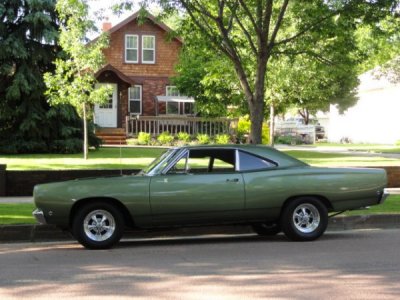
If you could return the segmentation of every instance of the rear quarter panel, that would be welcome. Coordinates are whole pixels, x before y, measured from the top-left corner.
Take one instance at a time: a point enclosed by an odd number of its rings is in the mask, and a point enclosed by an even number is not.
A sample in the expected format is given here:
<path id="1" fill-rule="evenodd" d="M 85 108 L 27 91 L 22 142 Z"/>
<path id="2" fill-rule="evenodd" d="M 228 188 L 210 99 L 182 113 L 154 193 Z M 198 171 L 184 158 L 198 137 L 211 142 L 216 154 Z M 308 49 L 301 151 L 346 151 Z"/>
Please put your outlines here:
<path id="1" fill-rule="evenodd" d="M 245 189 L 246 196 L 245 205 L 248 216 L 252 218 L 259 218 L 276 219 L 280 214 L 281 209 L 286 200 L 295 197 L 308 195 L 322 197 L 328 200 L 332 207 L 327 209 L 331 211 L 349 210 L 377 204 L 380 198 L 380 194 L 386 186 L 387 182 L 386 172 L 382 169 L 361 169 L 299 167 L 297 168 L 275 169 L 259 172 L 252 172 L 244 173 Z"/>

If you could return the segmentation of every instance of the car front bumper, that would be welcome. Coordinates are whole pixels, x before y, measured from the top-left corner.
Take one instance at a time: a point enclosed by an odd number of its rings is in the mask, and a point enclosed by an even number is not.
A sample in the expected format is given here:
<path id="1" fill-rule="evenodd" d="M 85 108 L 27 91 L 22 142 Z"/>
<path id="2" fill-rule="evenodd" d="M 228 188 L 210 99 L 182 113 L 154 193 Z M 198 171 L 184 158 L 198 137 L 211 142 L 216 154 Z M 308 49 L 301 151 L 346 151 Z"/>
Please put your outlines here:
<path id="1" fill-rule="evenodd" d="M 44 216 L 44 212 L 43 211 L 39 209 L 35 209 L 32 213 L 32 214 L 35 218 L 40 224 L 47 224 L 46 220 Z"/>

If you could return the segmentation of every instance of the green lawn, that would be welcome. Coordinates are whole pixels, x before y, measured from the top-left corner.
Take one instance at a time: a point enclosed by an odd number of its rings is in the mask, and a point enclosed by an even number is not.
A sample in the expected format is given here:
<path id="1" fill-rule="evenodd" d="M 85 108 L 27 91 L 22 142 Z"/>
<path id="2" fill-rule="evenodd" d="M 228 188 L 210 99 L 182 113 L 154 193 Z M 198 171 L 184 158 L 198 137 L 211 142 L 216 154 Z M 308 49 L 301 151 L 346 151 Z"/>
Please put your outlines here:
<path id="1" fill-rule="evenodd" d="M 156 157 L 166 149 L 154 148 L 101 148 L 95 151 L 90 151 L 89 155 L 89 159 L 85 161 L 82 157 L 82 154 L 31 154 L 9 155 L 0 155 L 0 164 L 7 164 L 7 170 L 54 170 L 77 169 L 140 169 L 147 165 Z"/>
<path id="2" fill-rule="evenodd" d="M 32 212 L 34 209 L 34 204 L 26 203 L 21 203 L 17 204 L 0 204 L 0 225 L 21 224 L 35 224 L 36 222 L 32 216 Z M 356 215 L 377 214 L 400 213 L 400 196 L 389 196 L 383 205 L 373 206 L 367 210 L 360 210 L 356 211 L 346 212 L 345 215 Z"/>
<path id="3" fill-rule="evenodd" d="M 147 165 L 157 156 L 165 150 L 158 148 L 100 148 L 100 150 L 89 152 L 89 159 L 85 161 L 82 157 L 82 154 L 43 154 L 9 155 L 0 155 L 0 164 L 7 164 L 7 170 L 52 170 L 75 169 L 140 169 Z M 330 153 L 326 153 L 311 151 L 287 150 L 286 153 L 315 166 L 383 166 L 396 165 L 400 166 L 400 160 L 393 158 L 386 158 L 379 156 L 366 156 L 360 153 L 354 152 L 354 154 Z"/>
<path id="4" fill-rule="evenodd" d="M 361 154 L 355 152 L 354 154 L 332 153 L 327 153 L 311 151 L 291 150 L 287 150 L 286 153 L 307 163 L 311 165 L 318 166 L 361 166 L 359 167 L 368 166 L 400 166 L 400 159 L 394 158 L 387 158 L 380 156 L 368 156 Z"/>
<path id="5" fill-rule="evenodd" d="M 36 222 L 32 215 L 32 211 L 34 210 L 34 204 L 28 203 L 3 204 L 3 202 L 0 206 L 0 224 L 4 225 L 5 224 L 35 224 Z"/>

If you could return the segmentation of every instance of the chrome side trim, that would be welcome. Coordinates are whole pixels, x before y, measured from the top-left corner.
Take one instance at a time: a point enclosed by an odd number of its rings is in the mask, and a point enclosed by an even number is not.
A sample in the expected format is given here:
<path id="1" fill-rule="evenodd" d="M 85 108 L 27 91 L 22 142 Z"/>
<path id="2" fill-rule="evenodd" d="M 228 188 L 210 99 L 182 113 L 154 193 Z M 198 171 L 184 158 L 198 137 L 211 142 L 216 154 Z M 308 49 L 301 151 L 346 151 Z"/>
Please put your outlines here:
<path id="1" fill-rule="evenodd" d="M 39 209 L 35 209 L 32 213 L 32 214 L 35 218 L 40 224 L 47 224 L 46 220 L 45 219 L 43 211 Z"/>

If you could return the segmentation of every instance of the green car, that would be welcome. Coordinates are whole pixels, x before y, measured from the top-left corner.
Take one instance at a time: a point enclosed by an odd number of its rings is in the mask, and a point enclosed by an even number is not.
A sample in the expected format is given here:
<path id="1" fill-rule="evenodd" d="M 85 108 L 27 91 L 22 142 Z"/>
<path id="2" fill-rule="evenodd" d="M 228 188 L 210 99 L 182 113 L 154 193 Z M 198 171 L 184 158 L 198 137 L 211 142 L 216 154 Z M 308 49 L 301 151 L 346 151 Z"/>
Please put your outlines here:
<path id="1" fill-rule="evenodd" d="M 256 232 L 261 235 L 273 235 L 282 231 L 290 240 L 311 241 L 321 236 L 327 228 L 329 212 L 340 212 L 380 204 L 387 197 L 384 192 L 387 182 L 386 172 L 382 169 L 315 168 L 308 165 L 271 147 L 250 145 L 228 145 L 224 146 L 195 146 L 175 148 L 166 151 L 138 174 L 75 180 L 37 185 L 34 189 L 34 199 L 37 209 L 32 213 L 41 224 L 54 224 L 64 229 L 70 230 L 76 239 L 87 248 L 96 249 L 109 248 L 119 241 L 125 228 L 152 228 L 217 224 L 251 224 Z"/>

